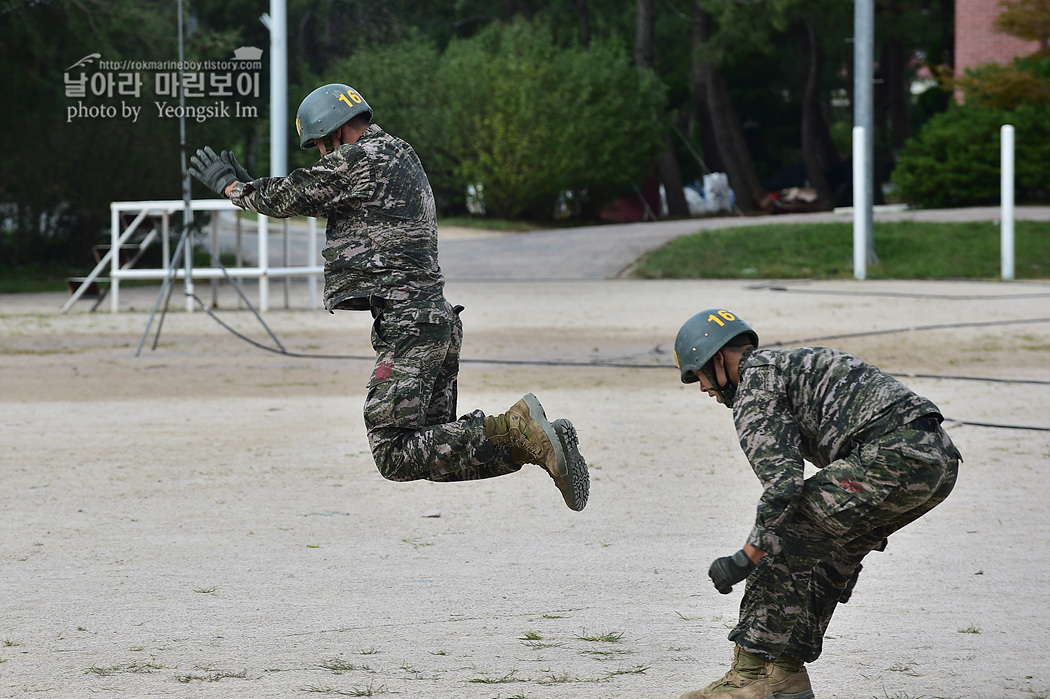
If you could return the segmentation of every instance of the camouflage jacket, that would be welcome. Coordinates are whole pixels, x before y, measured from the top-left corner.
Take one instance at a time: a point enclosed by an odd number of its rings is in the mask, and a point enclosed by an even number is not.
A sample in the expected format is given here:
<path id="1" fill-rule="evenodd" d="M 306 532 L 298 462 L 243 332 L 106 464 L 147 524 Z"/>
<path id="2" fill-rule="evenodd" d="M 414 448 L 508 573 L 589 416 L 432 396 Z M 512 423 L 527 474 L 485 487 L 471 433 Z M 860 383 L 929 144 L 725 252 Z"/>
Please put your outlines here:
<path id="1" fill-rule="evenodd" d="M 758 349 L 746 351 L 739 366 L 740 379 L 733 407 L 734 420 L 741 446 L 764 488 L 748 543 L 763 551 L 779 551 L 779 530 L 794 515 L 803 491 L 805 459 L 820 469 L 848 455 L 860 440 L 881 435 L 924 415 L 938 412 L 938 407 L 879 369 L 845 353 L 831 349 L 807 347 L 787 350 Z"/>
<path id="2" fill-rule="evenodd" d="M 433 192 L 419 158 L 410 145 L 372 124 L 355 143 L 345 145 L 326 155 L 310 168 L 297 169 L 285 177 L 263 178 L 233 186 L 230 198 L 235 205 L 272 217 L 310 216 L 327 218 L 325 258 L 325 308 L 367 310 L 372 296 L 393 301 L 436 302 L 443 300 L 443 280 L 438 263 L 437 230 Z"/>

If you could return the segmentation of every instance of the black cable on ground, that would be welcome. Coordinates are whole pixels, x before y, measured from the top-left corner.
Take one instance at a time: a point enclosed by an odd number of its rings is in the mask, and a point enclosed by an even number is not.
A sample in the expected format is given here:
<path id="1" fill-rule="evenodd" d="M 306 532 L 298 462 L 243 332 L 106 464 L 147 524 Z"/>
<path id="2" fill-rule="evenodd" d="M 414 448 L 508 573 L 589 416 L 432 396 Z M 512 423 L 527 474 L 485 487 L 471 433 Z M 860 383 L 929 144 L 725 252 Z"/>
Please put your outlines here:
<path id="1" fill-rule="evenodd" d="M 765 284 L 757 284 L 744 287 L 750 290 L 766 290 L 793 293 L 819 295 L 888 297 L 893 298 L 910 298 L 934 300 L 984 300 L 991 301 L 1039 298 L 1050 296 L 1050 292 L 1039 292 L 996 295 L 962 295 L 896 292 L 869 290 L 811 289 Z"/>
<path id="2" fill-rule="evenodd" d="M 1043 431 L 1050 432 L 1050 427 L 1014 425 L 1006 424 L 980 422 L 959 420 L 954 418 L 945 417 L 943 421 L 963 425 L 1001 429 L 1027 430 L 1032 431 Z"/>
<path id="3" fill-rule="evenodd" d="M 834 340 L 908 332 L 975 327 L 996 326 L 1050 322 L 1050 317 L 1042 317 L 1038 318 L 988 321 L 979 321 L 911 326 L 890 329 L 865 331 L 777 342 L 762 345 L 765 347 L 803 346 L 828 340 Z"/>
<path id="4" fill-rule="evenodd" d="M 461 358 L 460 364 L 490 364 L 512 366 L 537 366 L 560 367 L 649 369 L 677 370 L 677 366 L 658 364 L 638 364 L 607 362 L 579 362 L 544 360 L 523 360 L 477 359 Z M 192 297 L 204 311 L 221 326 L 240 339 L 262 350 L 288 357 L 301 358 L 374 361 L 376 357 L 368 355 L 336 355 L 290 352 L 282 346 L 278 349 L 263 344 L 239 332 L 216 315 L 212 309 L 193 292 Z M 1050 385 L 1050 381 L 1034 379 L 1010 379 L 949 375 L 917 374 L 896 374 L 903 377 L 928 378 L 938 379 Z M 964 425 L 993 428 L 1044 431 L 1050 431 L 1050 427 L 1012 425 L 967 421 L 950 418 L 944 418 L 949 422 Z M 1016 322 L 1041 322 L 1048 319 L 1037 319 L 1033 321 L 1013 321 Z M 794 343 L 776 343 L 768 347 Z M 883 334 L 879 331 L 861 334 Z M 921 327 L 913 329 L 930 329 Z"/>

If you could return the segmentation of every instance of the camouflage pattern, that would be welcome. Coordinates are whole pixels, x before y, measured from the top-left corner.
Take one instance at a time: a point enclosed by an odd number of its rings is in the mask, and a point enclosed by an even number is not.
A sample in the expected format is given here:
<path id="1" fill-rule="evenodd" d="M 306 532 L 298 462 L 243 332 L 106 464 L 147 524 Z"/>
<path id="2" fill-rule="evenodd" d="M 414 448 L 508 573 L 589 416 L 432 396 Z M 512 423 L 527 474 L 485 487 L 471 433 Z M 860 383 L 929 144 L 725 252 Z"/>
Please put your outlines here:
<path id="1" fill-rule="evenodd" d="M 740 378 L 733 413 L 740 443 L 764 489 L 757 510 L 755 526 L 747 542 L 766 553 L 779 550 L 777 531 L 794 516 L 803 486 L 803 459 L 822 469 L 851 452 L 856 437 L 881 425 L 884 432 L 919 417 L 937 412 L 937 407 L 879 369 L 843 352 L 824 348 L 801 348 L 792 350 L 748 350 L 742 357 L 739 370 Z"/>
<path id="2" fill-rule="evenodd" d="M 331 311 L 335 309 L 369 310 L 371 296 L 395 301 L 441 301 L 443 280 L 438 263 L 436 212 L 432 189 L 417 155 L 408 143 L 384 132 L 378 125 L 371 124 L 356 143 L 341 146 L 309 168 L 295 170 L 286 177 L 258 179 L 248 183 L 236 183 L 229 197 L 235 205 L 272 217 L 310 216 L 327 218 L 325 258 L 325 307 Z"/>
<path id="3" fill-rule="evenodd" d="M 325 257 L 325 304 L 327 309 L 370 310 L 375 318 L 371 336 L 377 359 L 368 385 L 364 416 L 375 463 L 384 477 L 398 481 L 425 479 L 436 481 L 473 480 L 519 471 L 506 450 L 493 447 L 485 433 L 481 411 L 455 419 L 462 326 L 457 313 L 444 298 L 438 254 L 434 196 L 422 166 L 412 146 L 372 124 L 354 144 L 342 145 L 309 168 L 293 170 L 287 177 L 263 178 L 233 186 L 230 199 L 237 205 L 271 217 L 310 216 L 327 218 Z"/>
<path id="4" fill-rule="evenodd" d="M 413 302 L 392 303 L 376 310 L 371 335 L 376 361 L 367 389 L 364 416 L 369 441 L 376 464 L 384 478 L 397 481 L 425 479 L 433 481 L 477 480 L 511 473 L 522 468 L 511 460 L 509 450 L 495 447 L 489 442 L 484 429 L 484 414 L 479 410 L 456 420 L 457 381 L 463 333 L 458 311 L 443 300 L 435 303 Z"/>
<path id="5" fill-rule="evenodd" d="M 949 495 L 956 481 L 960 455 L 941 425 L 937 407 L 877 368 L 847 354 L 821 347 L 789 350 L 750 350 L 743 355 L 734 417 L 741 445 L 764 488 L 748 543 L 767 553 L 747 580 L 738 623 L 728 638 L 753 654 L 773 661 L 783 652 L 810 663 L 821 654 L 823 636 L 846 585 L 869 551 L 882 549 L 888 536 L 932 509 Z M 807 480 L 803 475 L 803 458 L 821 469 Z"/>

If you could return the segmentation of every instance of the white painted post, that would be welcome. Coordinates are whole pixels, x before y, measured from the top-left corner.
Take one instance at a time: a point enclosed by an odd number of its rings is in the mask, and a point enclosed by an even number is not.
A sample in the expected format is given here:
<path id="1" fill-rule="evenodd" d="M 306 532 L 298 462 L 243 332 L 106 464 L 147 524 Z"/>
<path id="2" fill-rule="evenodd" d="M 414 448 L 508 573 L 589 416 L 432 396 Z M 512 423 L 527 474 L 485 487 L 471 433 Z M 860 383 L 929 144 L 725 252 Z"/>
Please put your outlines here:
<path id="1" fill-rule="evenodd" d="M 853 207 L 854 223 L 853 248 L 854 278 L 863 281 L 866 277 L 867 243 L 869 239 L 869 220 L 868 213 L 869 209 L 867 181 L 866 175 L 867 171 L 865 128 L 857 126 L 853 128 Z"/>
<path id="2" fill-rule="evenodd" d="M 308 259 L 306 263 L 308 267 L 317 264 L 318 256 L 317 219 L 311 216 L 308 220 L 309 233 L 308 236 Z M 313 274 L 309 274 L 307 278 L 310 307 L 314 309 L 318 308 L 318 281 L 317 276 Z"/>
<path id="3" fill-rule="evenodd" d="M 269 310 L 269 272 L 268 229 L 268 218 L 260 214 L 257 216 L 258 224 L 257 229 L 258 251 L 259 289 L 259 310 L 264 312 Z"/>
<path id="4" fill-rule="evenodd" d="M 109 294 L 111 299 L 110 307 L 113 314 L 119 311 L 119 279 L 115 273 L 118 268 L 118 263 L 119 255 L 113 255 L 111 260 L 110 283 L 110 290 Z M 111 202 L 111 250 L 115 251 L 118 249 L 120 216 L 117 206 Z"/>
<path id="5" fill-rule="evenodd" d="M 171 263 L 170 235 L 170 210 L 164 209 L 161 214 L 162 218 L 162 228 L 161 232 L 162 240 L 162 269 L 168 269 Z"/>
<path id="6" fill-rule="evenodd" d="M 1014 280 L 1014 126 L 1004 124 L 1001 129 L 1001 275 L 1003 280 Z"/>

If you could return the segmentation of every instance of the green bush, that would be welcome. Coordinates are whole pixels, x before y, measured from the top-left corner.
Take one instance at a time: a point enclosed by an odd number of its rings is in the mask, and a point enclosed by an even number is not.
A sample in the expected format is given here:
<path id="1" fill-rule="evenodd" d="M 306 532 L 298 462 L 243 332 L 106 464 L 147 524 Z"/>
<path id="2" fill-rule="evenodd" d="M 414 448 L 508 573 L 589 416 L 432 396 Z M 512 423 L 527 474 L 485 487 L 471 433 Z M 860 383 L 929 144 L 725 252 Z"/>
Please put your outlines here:
<path id="1" fill-rule="evenodd" d="M 556 48 L 549 31 L 520 22 L 509 25 L 493 25 L 472 39 L 451 42 L 442 65 L 454 113 L 461 159 L 458 170 L 465 181 L 481 183 L 487 212 L 499 217 L 550 218 L 560 193 L 571 192 L 575 202 L 595 207 L 619 188 L 639 180 L 652 168 L 654 147 L 662 132 L 654 127 L 664 100 L 663 87 L 652 73 L 637 69 L 623 48 L 598 41 L 589 48 Z"/>
<path id="2" fill-rule="evenodd" d="M 377 46 L 374 50 L 358 52 L 337 65 L 325 81 L 347 83 L 359 90 L 374 109 L 374 121 L 390 133 L 410 143 L 419 155 L 435 193 L 438 205 L 443 210 L 454 209 L 464 201 L 464 187 L 456 170 L 458 155 L 452 151 L 452 143 L 448 137 L 451 127 L 448 95 L 439 75 L 441 53 L 433 42 L 417 36 L 397 44 Z"/>
<path id="3" fill-rule="evenodd" d="M 340 64 L 324 80 L 345 82 L 360 90 L 375 110 L 375 122 L 414 145 L 426 169 L 442 212 L 461 211 L 467 186 L 480 184 L 487 213 L 500 218 L 551 218 L 560 194 L 568 191 L 579 208 L 594 209 L 649 172 L 653 162 L 653 150 L 662 131 L 654 127 L 664 99 L 663 88 L 654 74 L 636 69 L 625 49 L 596 41 L 589 49 L 556 47 L 549 32 L 520 22 L 509 25 L 494 24 L 471 39 L 453 40 L 443 54 L 431 43 L 418 38 L 353 56 Z"/>
<path id="4" fill-rule="evenodd" d="M 1001 148 L 1001 126 L 1008 123 L 1015 127 L 1015 197 L 1022 202 L 1038 202 L 1048 200 L 1047 184 L 1050 180 L 1050 106 L 1029 104 L 1009 111 L 961 106 L 954 107 L 931 118 L 914 138 L 907 142 L 901 152 L 892 177 L 902 198 L 913 205 L 930 208 L 996 204 L 1000 198 Z"/>

